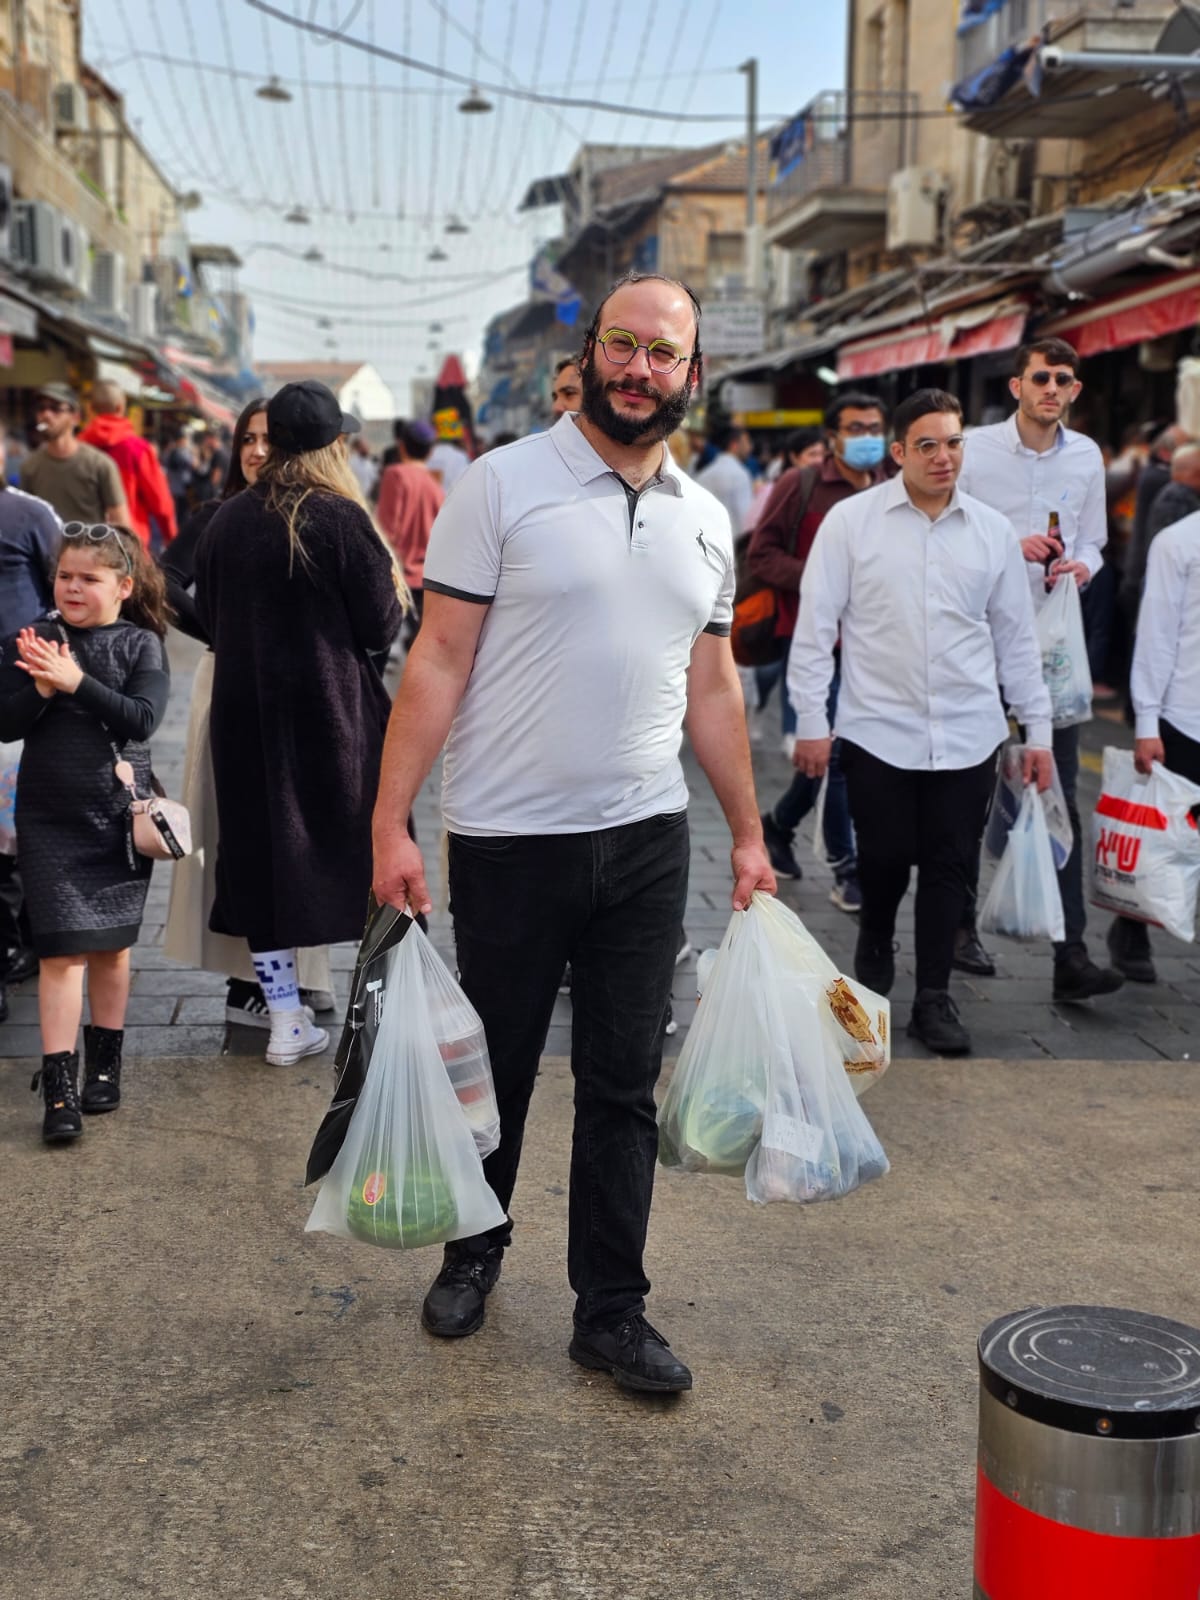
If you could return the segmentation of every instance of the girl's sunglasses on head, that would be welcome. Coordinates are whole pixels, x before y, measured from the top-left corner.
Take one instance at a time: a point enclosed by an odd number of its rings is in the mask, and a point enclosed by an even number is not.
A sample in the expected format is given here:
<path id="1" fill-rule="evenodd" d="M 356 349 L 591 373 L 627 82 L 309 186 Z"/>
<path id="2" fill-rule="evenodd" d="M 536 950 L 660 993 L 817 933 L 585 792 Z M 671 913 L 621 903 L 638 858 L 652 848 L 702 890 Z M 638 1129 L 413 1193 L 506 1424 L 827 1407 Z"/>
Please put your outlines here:
<path id="1" fill-rule="evenodd" d="M 92 544 L 99 544 L 109 539 L 115 540 L 124 559 L 129 576 L 133 576 L 133 562 L 119 530 L 107 524 L 90 524 L 75 521 L 65 524 L 63 532 L 64 540 L 75 542 L 86 542 Z"/>

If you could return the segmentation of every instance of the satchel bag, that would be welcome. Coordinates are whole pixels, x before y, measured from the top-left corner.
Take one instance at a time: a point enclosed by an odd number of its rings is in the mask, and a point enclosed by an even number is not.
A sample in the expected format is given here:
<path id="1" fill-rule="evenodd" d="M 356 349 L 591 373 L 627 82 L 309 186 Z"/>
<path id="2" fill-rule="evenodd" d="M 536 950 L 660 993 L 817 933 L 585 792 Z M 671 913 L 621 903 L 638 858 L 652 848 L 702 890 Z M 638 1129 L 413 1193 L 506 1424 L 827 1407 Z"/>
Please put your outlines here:
<path id="1" fill-rule="evenodd" d="M 179 860 L 192 852 L 192 839 L 190 815 L 186 805 L 167 798 L 157 778 L 152 775 L 151 780 L 155 793 L 145 799 L 138 797 L 132 765 L 122 757 L 114 743 L 114 770 L 118 779 L 129 791 L 130 839 L 132 850 L 153 860 Z"/>
<path id="2" fill-rule="evenodd" d="M 770 665 L 782 659 L 787 641 L 776 633 L 778 614 L 778 594 L 774 587 L 755 578 L 749 568 L 749 554 L 752 534 L 744 534 L 735 544 L 736 586 L 731 634 L 732 650 L 735 662 L 740 666 L 757 667 Z M 808 510 L 819 476 L 817 469 L 805 468 L 805 482 L 792 532 L 790 553 L 795 554 L 801 527 Z"/>

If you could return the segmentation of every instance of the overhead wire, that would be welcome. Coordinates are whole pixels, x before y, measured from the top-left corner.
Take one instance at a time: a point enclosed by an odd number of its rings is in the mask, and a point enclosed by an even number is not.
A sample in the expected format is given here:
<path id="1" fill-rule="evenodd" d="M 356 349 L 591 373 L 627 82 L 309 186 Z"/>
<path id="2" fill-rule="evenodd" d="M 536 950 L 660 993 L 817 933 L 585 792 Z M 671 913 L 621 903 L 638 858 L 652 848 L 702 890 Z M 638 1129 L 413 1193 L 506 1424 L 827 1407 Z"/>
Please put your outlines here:
<path id="1" fill-rule="evenodd" d="M 665 54 L 665 60 L 670 61 L 677 59 L 683 43 L 686 27 L 690 17 L 692 0 L 680 0 L 680 6 L 675 29 Z M 688 73 L 675 74 L 667 71 L 658 78 L 653 92 L 656 97 L 664 92 L 668 84 L 672 79 L 680 76 L 687 77 Z M 641 142 L 647 142 L 651 124 L 647 122 L 642 124 Z M 693 70 L 689 87 L 690 92 L 698 77 L 698 73 Z"/>
<path id="2" fill-rule="evenodd" d="M 353 185 L 349 159 L 349 143 L 346 120 L 345 98 L 341 78 L 340 40 L 335 43 L 331 55 L 336 86 L 335 103 L 338 131 L 338 139 L 343 181 L 343 188 L 350 214 L 348 220 L 354 222 L 353 195 Z M 355 6 L 355 14 L 361 7 Z M 370 59 L 373 66 L 374 60 L 373 55 Z"/>
<path id="3" fill-rule="evenodd" d="M 221 169 L 227 173 L 239 171 L 239 163 L 231 161 L 224 145 L 224 133 L 213 110 L 206 77 L 202 73 L 196 77 L 202 114 L 208 128 L 216 158 Z M 196 41 L 191 12 L 188 0 L 180 0 L 180 8 L 183 18 L 187 49 L 193 58 L 197 57 Z M 157 21 L 162 0 L 154 0 L 152 7 Z M 260 181 L 257 192 L 264 197 L 270 192 Z"/>
<path id="4" fill-rule="evenodd" d="M 252 133 L 242 96 L 239 91 L 232 40 L 228 17 L 226 0 L 217 0 L 217 13 L 227 65 L 227 74 L 233 86 L 233 95 L 244 147 L 244 155 L 251 168 L 259 192 L 265 194 L 270 192 L 260 162 L 258 141 Z M 285 156 L 289 156 L 285 141 Z"/>
<path id="5" fill-rule="evenodd" d="M 435 201 L 438 190 L 438 168 L 441 155 L 442 107 L 440 100 L 435 106 L 433 115 L 430 159 L 428 163 L 429 188 L 426 211 L 431 214 L 435 211 Z M 439 75 L 443 75 L 447 40 L 447 26 L 445 14 L 440 14 L 437 37 L 437 55 Z"/>
<path id="6" fill-rule="evenodd" d="M 650 40 L 651 34 L 657 20 L 657 12 L 655 6 L 647 6 L 643 29 L 635 53 L 635 75 L 629 86 L 630 97 L 634 94 L 640 81 L 642 70 Z M 610 137 L 612 144 L 619 144 L 626 119 L 624 113 L 614 125 Z"/>
<path id="7" fill-rule="evenodd" d="M 206 182 L 222 181 L 220 157 L 215 151 L 217 165 L 215 171 L 210 165 L 204 140 L 197 135 L 189 113 L 190 99 L 183 91 L 173 68 L 168 68 L 168 88 L 173 102 L 173 122 L 181 128 L 186 147 L 193 151 L 195 167 Z M 164 30 L 159 6 L 152 2 L 148 8 L 152 24 L 161 48 L 166 49 Z M 236 183 L 231 182 L 230 187 L 239 188 Z"/>
<path id="8" fill-rule="evenodd" d="M 381 196 L 379 176 L 379 165 L 381 152 L 380 141 L 380 107 L 378 92 L 376 58 L 373 54 L 368 61 L 369 101 L 369 142 L 372 205 L 379 210 L 381 203 Z M 367 11 L 367 27 L 368 39 L 373 45 L 375 37 L 375 0 L 369 0 Z"/>
<path id="9" fill-rule="evenodd" d="M 609 28 L 602 51 L 596 82 L 598 86 L 605 81 L 620 22 L 623 0 L 615 0 L 610 16 Z M 595 119 L 594 109 L 584 125 L 582 143 L 587 143 Z"/>
<path id="10" fill-rule="evenodd" d="M 458 177 L 455 196 L 454 211 L 459 220 L 465 210 L 467 173 L 472 149 L 468 129 L 460 128 L 460 149 Z M 483 21 L 484 0 L 476 0 L 472 66 L 473 74 L 477 74 Z M 440 15 L 444 15 L 445 9 L 438 0 L 431 0 Z M 490 133 L 495 137 L 499 130 L 493 128 Z"/>
<path id="11" fill-rule="evenodd" d="M 488 197 L 497 195 L 496 183 L 497 169 L 508 102 L 502 99 L 496 111 L 497 121 L 493 133 L 489 158 L 486 169 L 482 169 L 482 181 L 479 200 L 476 207 L 476 214 L 485 214 L 485 205 Z M 515 46 L 518 11 L 518 0 L 510 0 L 510 6 L 504 56 L 506 67 L 511 62 Z M 486 206 L 486 215 L 497 217 L 507 212 L 510 202 L 504 199 L 496 199 L 493 204 Z"/>
<path id="12" fill-rule="evenodd" d="M 325 204 L 314 121 L 308 96 L 307 77 L 307 62 L 305 46 L 305 34 L 302 28 L 298 36 L 297 52 L 301 89 L 301 100 L 313 177 L 314 191 L 319 206 L 324 208 Z M 299 18 L 285 19 L 290 20 L 299 25 Z M 298 6 L 300 0 L 294 0 Z"/>

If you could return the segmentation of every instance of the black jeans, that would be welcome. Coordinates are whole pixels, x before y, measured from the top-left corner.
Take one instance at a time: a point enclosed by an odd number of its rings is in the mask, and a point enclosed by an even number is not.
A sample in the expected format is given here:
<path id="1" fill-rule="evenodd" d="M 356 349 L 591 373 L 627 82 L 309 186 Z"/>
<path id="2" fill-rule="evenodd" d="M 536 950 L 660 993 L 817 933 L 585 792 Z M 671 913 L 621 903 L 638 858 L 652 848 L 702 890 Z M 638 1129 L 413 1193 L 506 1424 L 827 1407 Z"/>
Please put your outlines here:
<path id="1" fill-rule="evenodd" d="M 16 947 L 28 948 L 33 942 L 23 901 L 23 893 L 17 857 L 0 853 L 0 972 L 3 971 L 3 958 L 7 949 Z"/>
<path id="2" fill-rule="evenodd" d="M 892 940 L 897 910 L 908 886 L 912 866 L 918 867 L 915 917 L 916 989 L 948 990 L 955 934 L 962 918 L 974 857 L 995 775 L 996 753 L 975 766 L 959 770 L 915 771 L 893 767 L 848 740 L 842 740 L 842 758 L 858 849 L 859 880 L 863 898 L 860 929 L 879 941 Z"/>
<path id="3" fill-rule="evenodd" d="M 1168 770 L 1181 776 L 1194 783 L 1200 784 L 1200 743 L 1176 728 L 1164 719 L 1160 719 L 1160 734 L 1164 747 L 1164 765 Z"/>
<path id="4" fill-rule="evenodd" d="M 658 1147 L 654 1090 L 661 1066 L 663 1033 L 687 892 L 690 840 L 685 812 L 611 829 L 579 834 L 481 838 L 451 834 L 449 844 L 450 899 L 462 987 L 484 1022 L 500 1113 L 501 1144 L 484 1162 L 484 1174 L 507 1213 L 516 1182 L 525 1122 L 559 983 L 568 960 L 572 971 L 574 1118 L 569 1201 L 568 1277 L 576 1296 L 575 1324 L 588 1331 L 610 1327 L 644 1308 L 649 1285 L 642 1265 Z M 511 1239 L 511 1220 L 464 1245 L 477 1249 Z"/>

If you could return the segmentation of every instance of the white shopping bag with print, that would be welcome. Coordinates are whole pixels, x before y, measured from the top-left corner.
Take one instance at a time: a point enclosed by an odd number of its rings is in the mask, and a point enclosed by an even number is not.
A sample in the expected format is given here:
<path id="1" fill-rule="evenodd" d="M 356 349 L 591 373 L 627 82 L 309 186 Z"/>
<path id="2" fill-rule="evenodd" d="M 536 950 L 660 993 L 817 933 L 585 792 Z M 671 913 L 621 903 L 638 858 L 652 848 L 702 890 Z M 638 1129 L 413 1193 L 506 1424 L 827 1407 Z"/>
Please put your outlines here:
<path id="1" fill-rule="evenodd" d="M 1037 615 L 1036 630 L 1043 663 L 1043 675 L 1051 698 L 1053 727 L 1060 728 L 1079 724 L 1092 719 L 1092 687 L 1078 586 L 1070 574 L 1059 579 Z"/>
<path id="2" fill-rule="evenodd" d="M 1094 904 L 1127 917 L 1159 926 L 1185 942 L 1194 941 L 1198 891 L 1200 887 L 1200 834 L 1196 825 L 1200 806 L 1200 787 L 1156 763 L 1149 778 L 1137 774 L 1131 752 L 1108 747 L 1104 752 L 1102 791 L 1092 820 L 1092 864 L 1091 897 Z"/>

